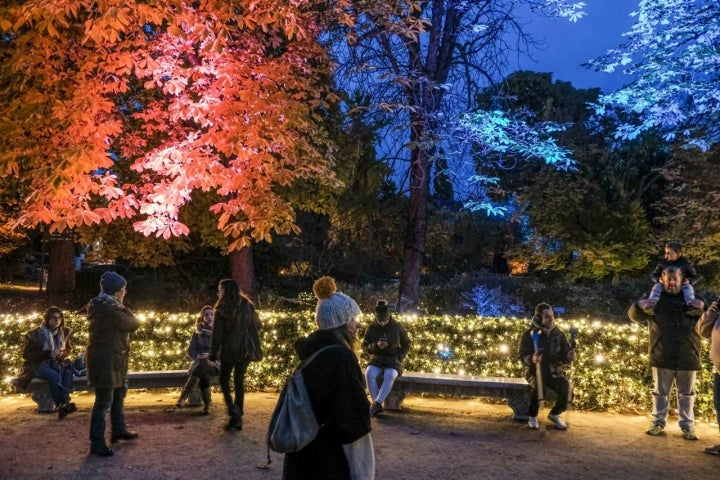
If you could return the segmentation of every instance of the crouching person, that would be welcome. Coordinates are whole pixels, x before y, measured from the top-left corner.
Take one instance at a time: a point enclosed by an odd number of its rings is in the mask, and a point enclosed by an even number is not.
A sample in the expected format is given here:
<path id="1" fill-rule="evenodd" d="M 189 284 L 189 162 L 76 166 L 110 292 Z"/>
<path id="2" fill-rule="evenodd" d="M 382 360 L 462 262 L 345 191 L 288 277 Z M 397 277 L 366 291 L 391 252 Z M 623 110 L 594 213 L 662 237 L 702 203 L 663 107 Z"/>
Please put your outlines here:
<path id="1" fill-rule="evenodd" d="M 565 375 L 565 367 L 575 360 L 575 353 L 565 335 L 555 324 L 553 310 L 551 306 L 545 303 L 541 303 L 536 306 L 530 328 L 525 331 L 521 339 L 519 355 L 520 359 L 527 368 L 525 378 L 532 387 L 531 400 L 528 410 L 528 426 L 533 429 L 539 429 L 538 415 L 540 407 L 538 392 L 541 384 L 543 389 L 543 397 L 545 388 L 553 390 L 557 395 L 557 399 L 548 416 L 557 429 L 564 430 L 569 427 L 560 416 L 567 408 L 570 391 L 570 384 Z M 532 337 L 533 333 L 539 334 L 537 352 Z M 540 376 L 536 374 L 540 364 Z"/>
<path id="2" fill-rule="evenodd" d="M 211 402 L 211 380 L 213 376 L 217 376 L 219 372 L 216 362 L 212 362 L 208 359 L 211 349 L 211 339 L 214 320 L 214 309 L 210 306 L 204 306 L 201 311 L 195 331 L 192 335 L 188 349 L 188 354 L 192 360 L 189 370 L 189 375 L 175 408 L 183 408 L 194 387 L 199 384 L 203 403 L 203 415 L 208 415 Z"/>

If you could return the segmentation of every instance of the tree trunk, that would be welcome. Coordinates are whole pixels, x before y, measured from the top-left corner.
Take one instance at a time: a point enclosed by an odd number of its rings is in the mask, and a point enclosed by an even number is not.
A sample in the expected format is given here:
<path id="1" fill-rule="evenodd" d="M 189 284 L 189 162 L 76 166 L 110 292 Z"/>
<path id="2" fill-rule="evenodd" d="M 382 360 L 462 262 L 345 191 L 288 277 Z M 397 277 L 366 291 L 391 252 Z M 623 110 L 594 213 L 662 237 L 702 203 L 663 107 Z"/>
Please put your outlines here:
<path id="1" fill-rule="evenodd" d="M 53 293 L 75 291 L 74 250 L 74 243 L 73 234 L 71 230 L 66 230 L 59 234 L 50 234 L 48 241 L 48 252 L 49 256 L 48 265 L 48 270 L 47 293 Z"/>
<path id="2" fill-rule="evenodd" d="M 399 296 L 397 308 L 400 313 L 416 309 L 419 301 L 420 283 L 426 239 L 427 217 L 427 203 L 429 192 L 429 179 L 430 159 L 427 151 L 419 148 L 412 151 L 412 158 L 410 170 L 411 177 L 410 182 L 409 212 L 403 252 L 403 264 L 399 288 Z"/>
<path id="3" fill-rule="evenodd" d="M 241 249 L 230 252 L 229 257 L 231 276 L 237 283 L 243 293 L 247 296 L 257 305 L 257 289 L 252 252 L 252 247 L 248 246 Z"/>

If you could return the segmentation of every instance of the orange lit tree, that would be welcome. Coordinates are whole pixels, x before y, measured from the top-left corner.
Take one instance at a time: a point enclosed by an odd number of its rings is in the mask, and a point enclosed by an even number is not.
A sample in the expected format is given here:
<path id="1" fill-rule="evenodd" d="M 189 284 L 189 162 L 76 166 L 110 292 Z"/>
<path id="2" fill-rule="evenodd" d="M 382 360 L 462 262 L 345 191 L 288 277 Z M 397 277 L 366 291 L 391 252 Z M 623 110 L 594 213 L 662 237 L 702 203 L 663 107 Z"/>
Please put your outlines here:
<path id="1" fill-rule="evenodd" d="M 324 184 L 334 183 L 332 147 L 318 117 L 332 97 L 328 92 L 329 60 L 318 39 L 325 21 L 342 21 L 344 2 L 298 1 L 262 0 L 85 0 L 9 1 L 0 8 L 0 176 L 21 182 L 16 226 L 47 225 L 52 233 L 117 220 L 132 221 L 135 231 L 167 239 L 188 234 L 189 228 L 178 216 L 200 191 L 218 194 L 208 213 L 227 240 L 228 252 L 236 252 L 256 242 L 297 229 L 292 205 L 281 193 L 298 179 L 312 178 Z"/>

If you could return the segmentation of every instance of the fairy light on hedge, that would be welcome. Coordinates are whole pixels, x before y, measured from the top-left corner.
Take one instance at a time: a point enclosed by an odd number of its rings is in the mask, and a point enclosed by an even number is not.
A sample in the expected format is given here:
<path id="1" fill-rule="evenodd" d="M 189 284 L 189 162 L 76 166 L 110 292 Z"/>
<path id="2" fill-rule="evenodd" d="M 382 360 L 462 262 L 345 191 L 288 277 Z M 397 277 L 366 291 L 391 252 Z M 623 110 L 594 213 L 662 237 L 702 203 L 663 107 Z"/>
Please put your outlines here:
<path id="1" fill-rule="evenodd" d="M 528 319 L 443 315 L 398 315 L 397 319 L 405 325 L 412 342 L 410 351 L 405 361 L 405 370 L 467 375 L 523 377 L 525 368 L 517 358 L 518 339 L 529 324 Z M 651 379 L 647 351 L 648 345 L 647 328 L 634 324 L 613 324 L 595 319 L 567 320 L 557 319 L 558 327 L 567 333 L 572 325 L 577 327 L 577 359 L 573 368 L 574 406 L 580 409 L 613 409 L 623 411 L 649 411 L 651 407 Z M 172 313 L 144 311 L 135 313 L 141 321 L 141 327 L 131 335 L 130 370 L 137 371 L 170 370 L 186 369 L 190 361 L 187 348 L 197 320 L 198 312 Z M 251 363 L 246 380 L 246 389 L 277 391 L 298 360 L 292 346 L 297 339 L 315 330 L 314 312 L 259 311 L 264 327 L 260 334 L 265 356 L 263 361 Z M 13 391 L 8 379 L 19 375 L 22 365 L 22 334 L 40 324 L 40 314 L 21 315 L 5 313 L 0 315 L 0 347 L 3 351 L 0 366 L 0 392 L 7 393 Z M 703 359 L 705 368 L 699 373 L 695 408 L 697 416 L 709 419 L 714 417 L 712 402 L 713 376 L 707 342 L 703 342 Z M 66 324 L 75 331 L 76 353 L 80 353 L 87 340 L 87 321 L 84 315 L 65 312 Z M 372 320 L 368 314 L 361 319 L 364 329 Z M 360 362 L 364 367 L 369 359 L 361 353 Z"/>

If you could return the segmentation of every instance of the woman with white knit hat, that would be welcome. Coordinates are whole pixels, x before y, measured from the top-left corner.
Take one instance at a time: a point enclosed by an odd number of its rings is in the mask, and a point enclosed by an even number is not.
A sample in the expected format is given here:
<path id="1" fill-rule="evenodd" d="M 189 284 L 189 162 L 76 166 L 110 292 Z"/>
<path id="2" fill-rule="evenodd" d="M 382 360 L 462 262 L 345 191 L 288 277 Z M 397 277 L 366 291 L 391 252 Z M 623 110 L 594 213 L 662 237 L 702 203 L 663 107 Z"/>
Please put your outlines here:
<path id="1" fill-rule="evenodd" d="M 369 403 L 366 396 L 363 376 L 356 353 L 359 347 L 358 333 L 360 308 L 352 298 L 338 291 L 334 279 L 326 276 L 319 279 L 313 284 L 313 290 L 318 300 L 315 316 L 318 330 L 296 342 L 295 348 L 301 360 L 324 348 L 303 370 L 303 377 L 320 429 L 314 440 L 300 451 L 286 454 L 283 469 L 283 479 L 315 479 L 322 478 L 364 480 L 374 480 L 375 463 L 370 427 Z"/>

